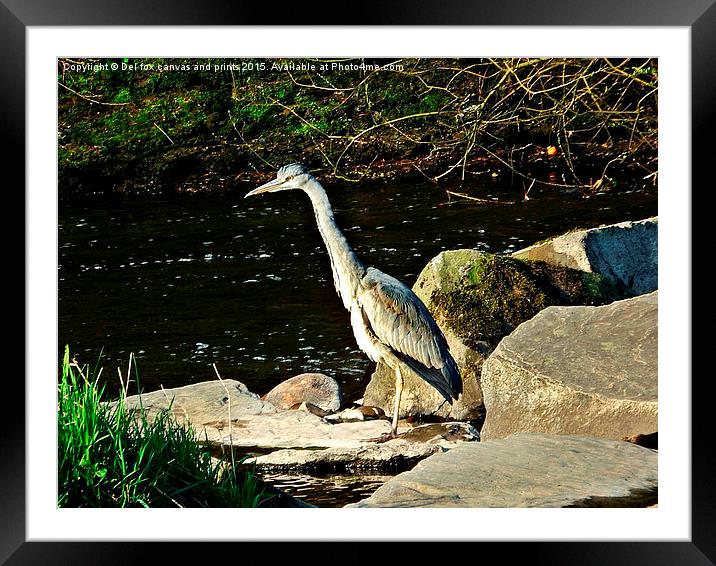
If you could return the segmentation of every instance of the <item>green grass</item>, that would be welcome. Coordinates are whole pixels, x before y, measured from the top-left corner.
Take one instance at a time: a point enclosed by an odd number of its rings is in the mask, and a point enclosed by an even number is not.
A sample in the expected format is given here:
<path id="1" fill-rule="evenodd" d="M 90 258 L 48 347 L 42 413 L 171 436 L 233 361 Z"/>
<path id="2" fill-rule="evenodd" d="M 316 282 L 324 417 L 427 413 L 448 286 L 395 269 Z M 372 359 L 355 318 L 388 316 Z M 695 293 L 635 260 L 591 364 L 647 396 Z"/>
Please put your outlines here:
<path id="1" fill-rule="evenodd" d="M 246 470 L 237 470 L 234 465 L 215 462 L 206 448 L 197 443 L 191 427 L 178 424 L 170 410 L 161 411 L 150 420 L 142 409 L 134 413 L 127 411 L 124 390 L 115 406 L 102 401 L 104 387 L 98 387 L 99 370 L 90 375 L 88 367 L 81 368 L 70 359 L 69 348 L 65 348 L 61 378 L 58 388 L 58 507 L 256 507 L 269 496 L 263 493 L 255 476 Z"/>

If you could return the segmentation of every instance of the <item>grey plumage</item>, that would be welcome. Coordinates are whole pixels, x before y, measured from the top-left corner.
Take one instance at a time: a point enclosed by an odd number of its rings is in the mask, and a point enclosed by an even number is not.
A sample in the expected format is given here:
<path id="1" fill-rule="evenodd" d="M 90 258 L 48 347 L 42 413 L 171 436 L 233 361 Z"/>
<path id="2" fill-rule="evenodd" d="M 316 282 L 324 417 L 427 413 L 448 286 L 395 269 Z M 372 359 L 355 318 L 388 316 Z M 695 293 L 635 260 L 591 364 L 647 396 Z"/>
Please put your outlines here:
<path id="1" fill-rule="evenodd" d="M 372 330 L 380 340 L 391 348 L 398 359 L 407 365 L 416 373 L 438 390 L 449 404 L 462 392 L 462 384 L 459 371 L 450 353 L 445 337 L 424 304 L 411 289 L 398 280 L 374 268 L 368 268 L 362 280 L 364 292 L 362 296 L 361 305 Z"/>
<path id="2" fill-rule="evenodd" d="M 335 223 L 332 210 L 324 189 L 303 165 L 291 164 L 280 168 L 275 179 L 249 192 L 246 196 L 291 189 L 301 189 L 308 195 L 312 203 L 318 228 L 328 251 L 336 290 L 344 305 L 351 312 L 351 322 L 359 347 L 374 361 L 383 361 L 396 372 L 396 395 L 391 434 L 396 435 L 398 413 L 402 383 L 402 368 L 406 366 L 435 388 L 450 405 L 462 392 L 462 382 L 458 368 L 449 350 L 445 337 L 424 304 L 411 289 L 398 280 L 372 267 L 367 268 L 360 262 Z"/>

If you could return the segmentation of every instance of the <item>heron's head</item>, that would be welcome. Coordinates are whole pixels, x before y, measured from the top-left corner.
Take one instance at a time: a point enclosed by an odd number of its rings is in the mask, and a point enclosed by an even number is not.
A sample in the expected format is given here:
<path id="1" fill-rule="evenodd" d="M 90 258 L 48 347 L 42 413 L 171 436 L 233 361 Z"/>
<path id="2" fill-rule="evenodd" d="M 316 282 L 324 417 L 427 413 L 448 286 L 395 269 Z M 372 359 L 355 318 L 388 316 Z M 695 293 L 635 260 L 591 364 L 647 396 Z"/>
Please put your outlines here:
<path id="1" fill-rule="evenodd" d="M 300 164 L 291 164 L 282 167 L 278 170 L 277 177 L 265 184 L 260 186 L 246 194 L 245 197 L 253 196 L 258 194 L 293 189 L 300 189 L 311 177 L 310 171 L 304 166 Z"/>

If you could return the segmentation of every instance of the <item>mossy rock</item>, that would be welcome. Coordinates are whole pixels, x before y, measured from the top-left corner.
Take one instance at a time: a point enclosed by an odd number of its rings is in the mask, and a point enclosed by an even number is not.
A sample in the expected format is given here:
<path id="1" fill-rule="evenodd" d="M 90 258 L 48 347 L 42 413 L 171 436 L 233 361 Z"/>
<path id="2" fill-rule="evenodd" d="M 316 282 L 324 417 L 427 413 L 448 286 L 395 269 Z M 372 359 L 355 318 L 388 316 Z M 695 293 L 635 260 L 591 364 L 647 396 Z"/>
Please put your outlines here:
<path id="1" fill-rule="evenodd" d="M 415 291 L 432 311 L 441 326 L 448 328 L 463 339 L 468 346 L 475 347 L 483 341 L 494 348 L 503 337 L 509 334 L 520 324 L 531 318 L 546 307 L 554 305 L 602 305 L 621 298 L 615 284 L 603 276 L 562 266 L 555 266 L 539 261 L 525 261 L 509 256 L 491 254 L 474 250 L 456 250 L 443 252 L 431 261 L 420 275 L 415 285 Z"/>

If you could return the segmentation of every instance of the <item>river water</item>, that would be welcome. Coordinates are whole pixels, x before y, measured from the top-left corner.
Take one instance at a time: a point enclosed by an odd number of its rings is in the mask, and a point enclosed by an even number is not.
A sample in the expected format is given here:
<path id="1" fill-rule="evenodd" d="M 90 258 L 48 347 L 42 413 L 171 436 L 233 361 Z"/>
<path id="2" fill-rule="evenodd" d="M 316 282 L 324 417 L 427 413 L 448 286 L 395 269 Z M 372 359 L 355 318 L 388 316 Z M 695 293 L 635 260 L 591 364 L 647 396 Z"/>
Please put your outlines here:
<path id="1" fill-rule="evenodd" d="M 248 186 L 220 196 L 184 196 L 166 200 L 129 200 L 121 202 L 61 205 L 58 214 L 58 350 L 68 344 L 81 363 L 95 364 L 100 354 L 109 396 L 118 392 L 117 366 L 125 372 L 130 352 L 135 353 L 142 388 L 147 391 L 215 379 L 214 363 L 222 378 L 238 379 L 261 396 L 285 379 L 302 372 L 323 372 L 339 380 L 348 398 L 361 396 L 371 363 L 356 347 L 347 314 L 335 293 L 328 260 L 306 195 L 295 190 L 243 199 Z M 326 186 L 338 223 L 364 264 L 374 266 L 412 285 L 427 262 L 445 249 L 472 248 L 501 253 L 510 252 L 571 229 L 646 218 L 657 214 L 657 190 L 620 188 L 586 198 L 578 193 L 551 188 L 533 188 L 524 202 L 521 189 L 489 180 L 447 188 L 504 204 L 487 204 L 449 196 L 443 187 L 428 183 Z"/>

